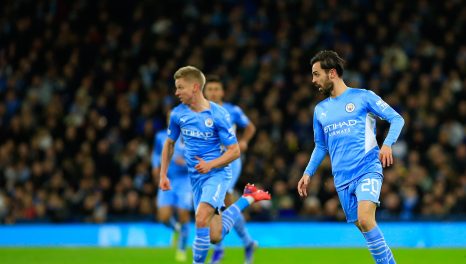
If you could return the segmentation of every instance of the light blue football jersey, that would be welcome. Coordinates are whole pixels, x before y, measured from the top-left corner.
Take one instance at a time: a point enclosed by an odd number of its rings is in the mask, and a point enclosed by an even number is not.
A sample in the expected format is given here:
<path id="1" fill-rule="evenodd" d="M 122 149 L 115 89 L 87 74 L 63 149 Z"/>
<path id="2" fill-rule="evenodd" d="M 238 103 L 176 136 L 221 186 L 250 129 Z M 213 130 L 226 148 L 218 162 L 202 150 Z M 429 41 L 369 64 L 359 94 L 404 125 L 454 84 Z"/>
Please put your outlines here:
<path id="1" fill-rule="evenodd" d="M 232 125 L 234 130 L 236 134 L 236 128 L 238 127 L 243 129 L 249 125 L 250 121 L 243 111 L 240 107 L 232 104 L 224 102 L 221 107 L 225 108 L 229 113 L 231 118 Z M 242 166 L 242 161 L 240 156 L 239 158 L 235 160 L 231 163 L 232 177 L 229 188 L 228 187 L 228 192 L 233 193 L 236 184 L 241 174 Z"/>
<path id="2" fill-rule="evenodd" d="M 343 189 L 352 181 L 367 173 L 375 172 L 382 174 L 382 167 L 379 158 L 379 148 L 376 139 L 376 116 L 386 120 L 391 124 L 389 132 L 383 144 L 390 146 L 396 142 L 404 123 L 403 118 L 391 107 L 372 91 L 348 87 L 344 93 L 334 99 L 330 97 L 320 102 L 315 108 L 313 120 L 315 147 L 308 165 L 304 173 L 312 176 L 328 152 L 330 156 L 335 185 L 337 190 Z"/>
<path id="3" fill-rule="evenodd" d="M 250 121 L 243 111 L 239 106 L 234 105 L 230 103 L 224 102 L 221 106 L 226 109 L 230 115 L 231 122 L 234 128 L 236 129 L 236 127 L 243 128 L 247 127 L 249 125 Z"/>
<path id="4" fill-rule="evenodd" d="M 182 140 L 177 140 L 175 144 L 173 156 L 168 169 L 167 176 L 171 179 L 179 177 L 187 177 L 188 173 L 187 165 L 180 165 L 174 161 L 181 156 L 184 160 L 184 150 L 185 146 Z M 154 138 L 154 146 L 152 154 L 152 167 L 160 167 L 162 150 L 163 150 L 163 146 L 168 136 L 166 130 L 162 130 L 157 133 Z"/>
<path id="5" fill-rule="evenodd" d="M 214 160 L 222 155 L 222 146 L 229 146 L 238 142 L 237 141 L 231 122 L 229 113 L 223 108 L 217 104 L 210 102 L 210 108 L 201 112 L 194 112 L 186 104 L 181 104 L 174 108 L 170 116 L 170 123 L 167 131 L 169 139 L 176 141 L 181 134 L 185 145 L 185 158 L 188 168 L 189 173 L 191 178 L 196 178 L 203 177 L 194 168 L 198 161 L 195 157 L 199 157 L 206 161 Z M 224 171 L 231 176 L 231 170 L 230 165 L 222 168 L 212 169 L 212 173 L 219 171 Z"/>

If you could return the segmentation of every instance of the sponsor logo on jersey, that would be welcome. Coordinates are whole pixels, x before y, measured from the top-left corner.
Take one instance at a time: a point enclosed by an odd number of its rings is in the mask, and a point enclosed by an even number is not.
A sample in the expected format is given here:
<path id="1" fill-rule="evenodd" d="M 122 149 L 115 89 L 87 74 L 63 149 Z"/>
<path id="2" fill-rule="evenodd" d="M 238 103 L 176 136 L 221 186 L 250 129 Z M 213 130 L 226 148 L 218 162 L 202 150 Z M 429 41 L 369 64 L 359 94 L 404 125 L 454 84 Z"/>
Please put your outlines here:
<path id="1" fill-rule="evenodd" d="M 205 122 L 206 127 L 210 127 L 209 128 L 213 126 L 213 120 L 211 118 L 207 118 L 205 121 Z"/>
<path id="2" fill-rule="evenodd" d="M 348 121 L 339 122 L 328 125 L 324 127 L 324 132 L 326 133 L 341 129 L 348 128 L 352 126 L 356 125 L 357 121 L 355 120 L 346 120 Z"/>
<path id="3" fill-rule="evenodd" d="M 186 129 L 182 129 L 181 132 L 184 135 L 199 138 L 209 138 L 214 136 L 214 133 L 212 132 L 205 132 L 194 130 Z"/>
<path id="4" fill-rule="evenodd" d="M 355 107 L 356 106 L 352 103 L 347 103 L 349 104 L 346 104 L 345 108 L 346 112 L 350 113 L 354 111 Z"/>

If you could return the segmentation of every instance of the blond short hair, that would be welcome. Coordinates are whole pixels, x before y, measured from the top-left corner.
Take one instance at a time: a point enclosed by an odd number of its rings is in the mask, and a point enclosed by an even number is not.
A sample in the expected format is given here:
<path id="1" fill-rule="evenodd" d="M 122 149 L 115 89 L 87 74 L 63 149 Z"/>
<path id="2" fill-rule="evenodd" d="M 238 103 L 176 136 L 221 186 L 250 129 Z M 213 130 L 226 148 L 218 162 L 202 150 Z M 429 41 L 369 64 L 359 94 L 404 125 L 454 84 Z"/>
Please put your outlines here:
<path id="1" fill-rule="evenodd" d="M 201 91 L 202 91 L 206 82 L 206 79 L 204 74 L 197 68 L 193 66 L 187 66 L 179 68 L 175 73 L 174 76 L 175 81 L 176 80 L 182 78 L 189 79 L 187 80 L 198 82 L 201 86 Z"/>

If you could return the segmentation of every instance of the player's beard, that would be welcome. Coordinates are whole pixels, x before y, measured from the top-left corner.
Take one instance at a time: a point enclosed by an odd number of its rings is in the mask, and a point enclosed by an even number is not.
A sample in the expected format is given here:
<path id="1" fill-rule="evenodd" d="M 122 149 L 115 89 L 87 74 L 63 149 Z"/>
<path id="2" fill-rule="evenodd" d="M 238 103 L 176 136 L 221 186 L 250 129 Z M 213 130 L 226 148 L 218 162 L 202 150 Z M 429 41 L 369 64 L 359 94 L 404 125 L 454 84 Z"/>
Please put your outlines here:
<path id="1" fill-rule="evenodd" d="M 329 97 L 331 94 L 334 88 L 334 84 L 327 78 L 327 79 L 323 84 L 320 88 L 319 86 L 319 92 L 321 92 L 324 96 Z"/>

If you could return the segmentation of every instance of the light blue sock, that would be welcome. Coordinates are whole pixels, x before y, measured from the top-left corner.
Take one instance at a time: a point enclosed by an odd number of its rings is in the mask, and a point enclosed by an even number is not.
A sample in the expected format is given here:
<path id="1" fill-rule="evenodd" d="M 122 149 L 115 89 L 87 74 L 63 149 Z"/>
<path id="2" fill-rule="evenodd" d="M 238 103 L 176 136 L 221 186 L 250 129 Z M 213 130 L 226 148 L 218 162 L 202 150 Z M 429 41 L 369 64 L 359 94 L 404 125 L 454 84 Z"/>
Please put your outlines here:
<path id="1" fill-rule="evenodd" d="M 196 234 L 194 239 L 193 248 L 193 264 L 195 264 L 204 263 L 206 259 L 210 245 L 210 228 L 208 227 L 196 227 Z"/>
<path id="2" fill-rule="evenodd" d="M 176 228 L 177 221 L 176 220 L 173 216 L 169 218 L 168 222 L 164 222 L 164 225 L 168 227 L 173 230 L 177 229 Z"/>
<path id="3" fill-rule="evenodd" d="M 240 214 L 237 219 L 234 225 L 234 228 L 238 235 L 242 240 L 244 245 L 247 246 L 254 242 L 247 231 L 245 224 L 246 224 L 244 217 L 242 214 Z"/>
<path id="4" fill-rule="evenodd" d="M 390 249 L 386 243 L 382 233 L 378 226 L 367 232 L 362 232 L 366 240 L 368 248 L 374 259 L 376 264 L 396 264 L 395 260 L 392 253 Z"/>
<path id="5" fill-rule="evenodd" d="M 245 198 L 241 196 L 235 203 L 230 206 L 223 212 L 222 217 L 222 237 L 229 233 L 229 232 L 234 225 L 237 220 L 239 216 L 242 216 L 242 211 L 250 205 L 249 201 Z"/>
<path id="6" fill-rule="evenodd" d="M 214 249 L 215 251 L 222 250 L 223 250 L 223 245 L 221 240 L 219 243 L 218 241 L 218 243 L 214 245 Z"/>
<path id="7" fill-rule="evenodd" d="M 185 223 L 181 225 L 179 241 L 178 242 L 178 249 L 183 250 L 183 251 L 186 250 L 189 233 L 189 223 Z"/>

